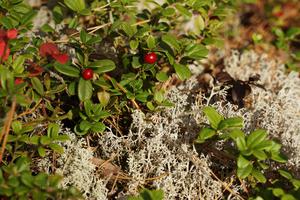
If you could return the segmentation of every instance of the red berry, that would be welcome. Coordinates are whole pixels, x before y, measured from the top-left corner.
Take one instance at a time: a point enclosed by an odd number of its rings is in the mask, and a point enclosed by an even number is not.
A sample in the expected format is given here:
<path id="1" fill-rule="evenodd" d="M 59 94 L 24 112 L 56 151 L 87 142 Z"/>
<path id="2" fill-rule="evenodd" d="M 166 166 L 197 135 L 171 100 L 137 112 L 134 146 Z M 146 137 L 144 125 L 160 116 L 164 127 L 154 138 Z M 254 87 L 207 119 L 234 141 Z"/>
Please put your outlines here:
<path id="1" fill-rule="evenodd" d="M 88 68 L 88 69 L 83 70 L 82 72 L 82 76 L 85 80 L 89 80 L 93 78 L 93 74 L 94 74 L 93 70 Z"/>
<path id="2" fill-rule="evenodd" d="M 17 29 L 10 29 L 9 31 L 8 29 L 6 34 L 8 39 L 15 39 L 17 37 L 18 33 Z"/>
<path id="3" fill-rule="evenodd" d="M 48 42 L 41 44 L 39 51 L 41 56 L 44 57 L 49 56 L 47 55 L 52 55 L 50 56 L 60 54 L 59 50 L 56 44 Z"/>
<path id="4" fill-rule="evenodd" d="M 152 52 L 145 54 L 144 58 L 144 62 L 149 64 L 153 64 L 157 61 L 157 57 L 156 53 Z"/>
<path id="5" fill-rule="evenodd" d="M 14 82 L 16 86 L 17 85 L 23 83 L 25 81 L 21 78 L 16 78 Z"/>

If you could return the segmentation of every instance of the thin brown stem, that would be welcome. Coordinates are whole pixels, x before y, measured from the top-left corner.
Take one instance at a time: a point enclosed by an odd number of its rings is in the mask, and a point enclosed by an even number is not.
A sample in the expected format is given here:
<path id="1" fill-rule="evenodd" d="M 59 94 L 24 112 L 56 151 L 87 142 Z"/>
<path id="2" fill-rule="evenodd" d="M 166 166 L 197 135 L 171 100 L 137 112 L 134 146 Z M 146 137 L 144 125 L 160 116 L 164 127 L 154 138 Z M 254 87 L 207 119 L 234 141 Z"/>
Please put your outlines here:
<path id="1" fill-rule="evenodd" d="M 13 116 L 15 112 L 16 106 L 16 97 L 14 97 L 13 100 L 12 105 L 10 110 L 7 114 L 6 121 L 5 121 L 1 136 L 3 136 L 3 142 L 1 147 L 0 156 L 0 164 L 2 163 L 3 155 L 5 151 L 6 143 L 7 145 L 7 140 L 9 133 L 11 124 L 13 120 Z M 0 141 L 1 143 L 1 139 Z"/>

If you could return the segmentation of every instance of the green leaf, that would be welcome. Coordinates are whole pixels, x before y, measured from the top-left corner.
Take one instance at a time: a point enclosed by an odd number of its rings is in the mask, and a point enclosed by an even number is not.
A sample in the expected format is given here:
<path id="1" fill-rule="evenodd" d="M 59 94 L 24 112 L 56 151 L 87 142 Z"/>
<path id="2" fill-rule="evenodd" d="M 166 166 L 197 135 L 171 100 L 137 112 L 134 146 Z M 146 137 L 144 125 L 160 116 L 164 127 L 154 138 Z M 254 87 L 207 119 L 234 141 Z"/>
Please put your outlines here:
<path id="1" fill-rule="evenodd" d="M 204 113 L 208 119 L 212 128 L 217 129 L 219 124 L 224 118 L 224 117 L 217 112 L 213 107 L 208 106 L 203 109 L 203 111 Z"/>
<path id="2" fill-rule="evenodd" d="M 138 40 L 131 40 L 129 44 L 131 49 L 134 50 L 136 50 L 138 48 L 139 42 Z"/>
<path id="3" fill-rule="evenodd" d="M 235 140 L 239 137 L 244 137 L 245 135 L 245 134 L 242 130 L 238 129 L 236 129 L 232 130 L 229 134 L 229 137 L 233 139 L 234 140 Z"/>
<path id="4" fill-rule="evenodd" d="M 12 128 L 15 133 L 19 133 L 22 129 L 22 123 L 19 121 L 13 121 L 12 124 Z"/>
<path id="5" fill-rule="evenodd" d="M 108 72 L 113 71 L 116 67 L 115 63 L 111 60 L 107 59 L 102 59 L 104 60 L 98 60 L 92 63 L 87 67 L 89 68 L 93 68 L 95 73 L 104 73 Z"/>
<path id="6" fill-rule="evenodd" d="M 281 163 L 285 163 L 287 160 L 284 156 L 279 153 L 272 153 L 271 158 L 273 160 Z"/>
<path id="7" fill-rule="evenodd" d="M 156 79 L 161 82 L 164 82 L 168 80 L 168 76 L 166 72 L 161 71 L 156 74 Z"/>
<path id="8" fill-rule="evenodd" d="M 166 43 L 172 50 L 176 50 L 177 52 L 180 51 L 180 46 L 178 42 L 178 40 L 175 36 L 168 34 L 167 35 L 163 35 L 162 37 L 162 41 Z"/>
<path id="9" fill-rule="evenodd" d="M 85 1 L 86 0 L 64 0 L 64 2 L 70 9 L 74 11 L 79 12 L 85 9 L 86 8 Z"/>
<path id="10" fill-rule="evenodd" d="M 246 151 L 247 149 L 246 141 L 244 137 L 238 137 L 236 140 L 236 144 L 237 146 L 239 151 Z"/>
<path id="11" fill-rule="evenodd" d="M 79 126 L 80 130 L 84 131 L 85 132 L 89 130 L 92 126 L 93 125 L 89 122 L 85 120 L 84 120 L 80 122 Z"/>
<path id="12" fill-rule="evenodd" d="M 191 72 L 189 68 L 188 67 L 184 65 L 178 64 L 175 63 L 174 65 L 174 69 L 175 69 L 177 76 L 178 74 L 179 79 L 183 80 L 187 79 L 191 76 Z"/>
<path id="13" fill-rule="evenodd" d="M 62 154 L 64 151 L 63 147 L 62 147 L 58 144 L 54 143 L 50 143 L 52 144 L 49 144 L 49 147 L 54 151 L 60 154 Z"/>
<path id="14" fill-rule="evenodd" d="M 251 173 L 254 177 L 255 179 L 262 183 L 265 183 L 266 181 L 266 179 L 264 175 L 259 171 L 255 169 L 253 169 Z"/>
<path id="15" fill-rule="evenodd" d="M 289 194 L 284 194 L 281 198 L 281 200 L 297 200 L 293 195 Z"/>
<path id="16" fill-rule="evenodd" d="M 267 136 L 267 134 L 266 130 L 261 129 L 257 129 L 259 130 L 256 130 L 251 133 L 250 134 L 247 138 L 247 146 L 252 149 L 256 149 L 254 148 L 260 144 L 260 143 L 264 141 Z"/>
<path id="17" fill-rule="evenodd" d="M 253 150 L 253 155 L 257 158 L 259 159 L 257 160 L 264 160 L 268 158 L 266 157 L 268 157 L 264 151 L 260 150 Z"/>
<path id="18" fill-rule="evenodd" d="M 293 179 L 292 175 L 288 172 L 284 170 L 279 169 L 278 171 L 280 175 L 284 177 L 289 180 Z"/>
<path id="19" fill-rule="evenodd" d="M 104 132 L 106 128 L 105 124 L 104 124 L 101 122 L 96 122 L 96 124 L 95 122 L 91 128 L 91 131 L 95 133 L 103 133 Z"/>
<path id="20" fill-rule="evenodd" d="M 32 184 L 33 178 L 30 173 L 31 172 L 24 172 L 26 173 L 22 173 L 21 176 L 21 181 L 24 185 L 28 187 L 32 187 Z"/>
<path id="21" fill-rule="evenodd" d="M 80 75 L 80 70 L 77 68 L 72 66 L 66 65 L 61 64 L 57 62 L 55 62 L 54 67 L 57 71 L 65 75 L 72 77 L 79 77 Z"/>
<path id="22" fill-rule="evenodd" d="M 131 38 L 133 35 L 137 33 L 137 29 L 136 26 L 132 26 L 132 25 L 126 22 L 122 23 L 121 27 L 124 32 L 125 32 L 127 36 Z"/>
<path id="23" fill-rule="evenodd" d="M 293 185 L 296 190 L 298 190 L 300 187 L 300 180 L 296 179 L 291 179 L 290 181 Z"/>
<path id="24" fill-rule="evenodd" d="M 8 180 L 8 185 L 14 188 L 17 188 L 18 187 L 20 183 L 18 179 L 18 177 L 10 176 Z"/>
<path id="25" fill-rule="evenodd" d="M 41 157 L 45 157 L 46 156 L 46 152 L 45 148 L 44 148 L 40 146 L 39 148 L 38 146 L 38 153 Z"/>
<path id="26" fill-rule="evenodd" d="M 46 145 L 50 144 L 52 140 L 50 140 L 52 139 L 47 136 L 41 136 L 40 138 L 40 142 L 42 145 Z"/>
<path id="27" fill-rule="evenodd" d="M 140 62 L 139 61 L 139 57 L 135 56 L 132 58 L 132 67 L 136 69 L 142 66 Z"/>
<path id="28" fill-rule="evenodd" d="M 175 6 L 178 11 L 183 15 L 189 18 L 192 17 L 192 13 L 190 11 L 180 4 L 176 4 Z"/>
<path id="29" fill-rule="evenodd" d="M 216 134 L 216 131 L 214 129 L 205 127 L 203 128 L 202 128 L 198 135 L 197 141 L 195 141 L 201 143 L 208 139 L 212 137 Z"/>
<path id="30" fill-rule="evenodd" d="M 238 177 L 242 178 L 243 179 L 249 176 L 252 171 L 253 167 L 253 166 L 252 164 L 248 164 L 250 165 L 246 165 L 248 166 L 244 168 L 239 168 L 237 169 L 237 173 Z"/>
<path id="31" fill-rule="evenodd" d="M 85 30 L 83 28 L 80 32 L 80 39 L 83 44 L 85 44 L 89 36 Z"/>
<path id="32" fill-rule="evenodd" d="M 290 27 L 286 33 L 286 37 L 291 38 L 289 39 L 293 39 L 297 36 L 300 35 L 300 28 L 298 27 L 291 27 L 291 29 Z"/>
<path id="33" fill-rule="evenodd" d="M 204 45 L 196 44 L 189 44 L 185 49 L 185 51 L 184 56 L 188 57 L 192 59 L 199 60 L 206 57 L 207 56 L 209 51 L 208 50 Z"/>
<path id="34" fill-rule="evenodd" d="M 92 96 L 93 92 L 93 88 L 92 84 L 90 80 L 85 80 L 82 78 L 79 79 L 78 90 L 78 96 L 80 100 L 80 101 L 84 101 L 89 100 Z"/>
<path id="35" fill-rule="evenodd" d="M 24 69 L 24 65 L 23 65 L 25 61 L 25 56 L 21 55 L 17 57 L 14 62 L 12 66 L 14 70 L 15 73 L 19 74 L 23 73 Z"/>
<path id="36" fill-rule="evenodd" d="M 69 95 L 72 96 L 76 94 L 76 82 L 71 82 L 68 86 L 68 90 L 67 90 Z"/>
<path id="37" fill-rule="evenodd" d="M 44 173 L 40 173 L 34 177 L 34 181 L 33 183 L 37 186 L 43 189 L 45 189 L 47 186 L 48 175 Z"/>
<path id="38" fill-rule="evenodd" d="M 284 190 L 281 188 L 275 188 L 271 190 L 273 191 L 271 192 L 275 195 L 273 196 L 279 197 L 285 194 Z"/>
<path id="39" fill-rule="evenodd" d="M 146 41 L 148 49 L 149 48 L 150 49 L 154 49 L 156 47 L 156 43 L 155 38 L 151 35 L 149 35 Z"/>
<path id="40" fill-rule="evenodd" d="M 163 9 L 162 14 L 163 16 L 168 17 L 169 17 L 175 14 L 175 9 L 171 7 L 167 7 L 169 8 Z"/>
<path id="41" fill-rule="evenodd" d="M 237 164 L 238 168 L 245 168 L 252 163 L 241 155 L 240 154 L 237 160 Z"/>
<path id="42" fill-rule="evenodd" d="M 164 97 L 164 92 L 161 90 L 157 91 L 154 93 L 154 100 L 159 103 L 162 103 L 165 98 Z"/>
<path id="43" fill-rule="evenodd" d="M 31 79 L 31 83 L 32 85 L 34 90 L 37 91 L 38 94 L 42 96 L 44 95 L 44 89 L 43 85 L 40 80 L 36 77 L 34 77 Z"/>
<path id="44" fill-rule="evenodd" d="M 142 200 L 163 200 L 164 196 L 164 194 L 163 190 L 151 190 L 145 189 L 141 192 L 140 196 L 144 199 Z"/>
<path id="45" fill-rule="evenodd" d="M 0 19 L 0 23 L 7 29 L 9 29 L 13 28 L 13 26 L 12 21 L 7 17 L 3 17 L 3 15 Z"/>
<path id="46" fill-rule="evenodd" d="M 57 62 L 55 62 L 54 67 L 57 71 L 63 74 L 71 77 L 76 77 L 77 79 L 80 75 L 80 70 L 75 67 L 68 65 L 64 65 Z"/>
<path id="47" fill-rule="evenodd" d="M 41 28 L 42 31 L 46 33 L 54 33 L 55 32 L 55 28 L 54 30 L 49 24 L 44 24 Z"/>
<path id="48" fill-rule="evenodd" d="M 60 129 L 60 128 L 59 124 L 56 124 L 52 123 L 48 125 L 48 128 L 47 133 L 48 137 L 55 138 L 58 136 Z"/>
<path id="49" fill-rule="evenodd" d="M 240 117 L 231 117 L 233 118 L 228 118 L 223 120 L 219 123 L 218 128 L 219 130 L 230 129 L 234 128 L 235 129 L 239 128 L 243 128 L 243 119 Z"/>

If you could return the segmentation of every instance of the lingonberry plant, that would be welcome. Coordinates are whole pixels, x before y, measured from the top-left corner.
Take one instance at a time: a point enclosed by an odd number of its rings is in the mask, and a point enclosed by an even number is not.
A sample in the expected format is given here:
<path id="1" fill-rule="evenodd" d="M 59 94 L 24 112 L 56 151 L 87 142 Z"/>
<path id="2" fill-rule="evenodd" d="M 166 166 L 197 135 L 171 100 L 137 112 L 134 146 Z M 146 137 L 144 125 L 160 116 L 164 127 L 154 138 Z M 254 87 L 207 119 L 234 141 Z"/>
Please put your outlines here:
<path id="1" fill-rule="evenodd" d="M 152 3 L 152 8 L 136 6 L 140 2 L 135 0 L 103 1 L 65 0 L 55 4 L 52 13 L 57 27 L 45 24 L 38 30 L 33 30 L 32 21 L 37 12 L 21 0 L 1 0 L 0 5 L 0 139 L 1 144 L 0 159 L 0 194 L 6 198 L 37 199 L 56 198 L 55 192 L 61 197 L 61 192 L 73 197 L 75 193 L 57 189 L 58 178 L 35 171 L 30 173 L 30 160 L 64 151 L 58 143 L 68 140 L 68 136 L 61 134 L 57 121 L 61 121 L 71 128 L 80 136 L 96 133 L 103 133 L 107 125 L 113 127 L 112 121 L 133 109 L 154 110 L 159 106 L 171 106 L 164 96 L 164 85 L 171 75 L 176 74 L 181 81 L 191 76 L 189 65 L 206 57 L 209 45 L 219 45 L 218 30 L 231 2 L 207 0 L 203 1 L 167 1 L 161 5 Z M 27 159 L 28 163 L 22 164 L 20 160 Z"/>

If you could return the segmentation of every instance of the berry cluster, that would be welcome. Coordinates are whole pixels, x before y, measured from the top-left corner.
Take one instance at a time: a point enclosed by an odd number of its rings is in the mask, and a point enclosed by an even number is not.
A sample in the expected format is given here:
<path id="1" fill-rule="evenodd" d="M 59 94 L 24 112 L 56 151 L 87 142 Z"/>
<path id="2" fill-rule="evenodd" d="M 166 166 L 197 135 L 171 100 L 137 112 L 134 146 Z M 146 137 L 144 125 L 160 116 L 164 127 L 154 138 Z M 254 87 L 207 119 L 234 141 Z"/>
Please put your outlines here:
<path id="1" fill-rule="evenodd" d="M 7 60 L 10 53 L 10 49 L 8 45 L 8 42 L 9 40 L 17 38 L 18 32 L 16 29 L 11 29 L 9 30 L 0 30 L 0 62 L 5 61 Z"/>

